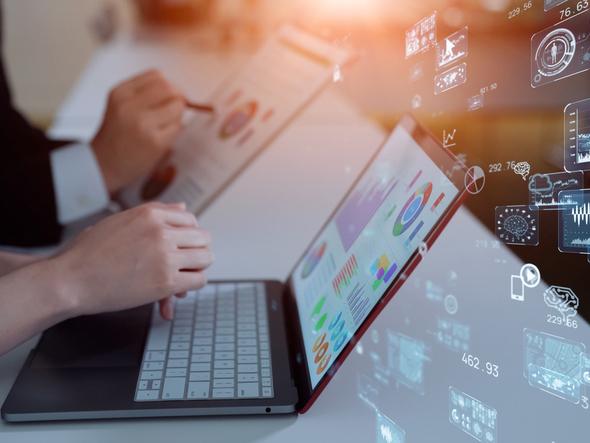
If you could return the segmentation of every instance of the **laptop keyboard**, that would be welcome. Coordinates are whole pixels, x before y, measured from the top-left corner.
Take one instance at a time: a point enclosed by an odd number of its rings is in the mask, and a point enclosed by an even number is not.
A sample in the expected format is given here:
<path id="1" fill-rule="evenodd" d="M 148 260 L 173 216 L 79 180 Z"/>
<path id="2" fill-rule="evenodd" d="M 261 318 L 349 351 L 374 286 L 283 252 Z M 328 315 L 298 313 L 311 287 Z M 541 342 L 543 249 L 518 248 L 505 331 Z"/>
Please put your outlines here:
<path id="1" fill-rule="evenodd" d="M 190 292 L 185 299 L 176 299 L 174 320 L 170 321 L 161 319 L 157 305 L 154 306 L 151 325 L 145 348 L 135 395 L 135 401 L 192 400 L 250 398 L 267 398 L 274 397 L 265 287 L 263 283 L 211 283 L 201 290 Z"/>

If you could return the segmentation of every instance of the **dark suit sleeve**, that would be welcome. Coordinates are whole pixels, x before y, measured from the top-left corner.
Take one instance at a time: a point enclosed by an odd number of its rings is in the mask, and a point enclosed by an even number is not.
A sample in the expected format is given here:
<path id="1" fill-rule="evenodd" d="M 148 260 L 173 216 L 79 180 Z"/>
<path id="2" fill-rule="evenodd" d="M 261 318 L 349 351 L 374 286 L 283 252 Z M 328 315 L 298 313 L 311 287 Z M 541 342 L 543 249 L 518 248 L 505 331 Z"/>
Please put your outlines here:
<path id="1" fill-rule="evenodd" d="M 2 60 L 0 58 L 0 244 L 20 246 L 37 246 L 53 244 L 60 240 L 62 228 L 57 221 L 57 214 L 50 159 L 50 151 L 61 144 L 50 141 L 43 132 L 29 124 L 26 120 L 13 106 Z"/>

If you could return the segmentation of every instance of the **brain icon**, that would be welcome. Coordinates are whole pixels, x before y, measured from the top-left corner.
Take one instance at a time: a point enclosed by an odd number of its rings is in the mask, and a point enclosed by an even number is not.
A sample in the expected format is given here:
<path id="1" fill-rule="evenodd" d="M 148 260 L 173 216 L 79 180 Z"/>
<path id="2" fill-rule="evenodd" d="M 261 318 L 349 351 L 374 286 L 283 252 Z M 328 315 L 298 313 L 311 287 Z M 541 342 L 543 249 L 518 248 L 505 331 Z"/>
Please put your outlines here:
<path id="1" fill-rule="evenodd" d="M 575 293 L 569 288 L 557 286 L 550 286 L 544 293 L 544 300 L 547 306 L 555 309 L 560 312 L 564 321 L 573 317 L 576 316 L 579 305 L 579 299 Z"/>
<path id="2" fill-rule="evenodd" d="M 513 171 L 518 175 L 522 176 L 523 180 L 526 180 L 528 176 L 530 173 L 531 167 L 529 163 L 527 162 L 517 162 L 513 167 Z"/>
<path id="3" fill-rule="evenodd" d="M 518 238 L 522 237 L 527 232 L 529 227 L 527 222 L 525 218 L 519 215 L 511 215 L 504 220 L 503 226 L 505 230 L 513 235 Z"/>

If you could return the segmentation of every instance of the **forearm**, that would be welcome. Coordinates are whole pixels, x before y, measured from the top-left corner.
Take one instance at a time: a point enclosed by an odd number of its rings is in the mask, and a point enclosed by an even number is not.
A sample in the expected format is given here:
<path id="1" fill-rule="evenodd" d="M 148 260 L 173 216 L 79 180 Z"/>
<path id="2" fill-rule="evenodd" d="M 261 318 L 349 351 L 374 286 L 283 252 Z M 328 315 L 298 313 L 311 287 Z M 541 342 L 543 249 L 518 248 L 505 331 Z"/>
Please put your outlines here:
<path id="1" fill-rule="evenodd" d="M 0 252 L 0 277 L 23 267 L 29 265 L 42 259 L 42 257 L 34 255 L 17 254 L 13 253 L 4 252 Z"/>
<path id="2" fill-rule="evenodd" d="M 40 261 L 17 270 L 0 278 L 0 355 L 47 328 L 74 315 L 75 310 L 72 301 L 73 299 L 68 291 L 68 283 L 60 271 L 59 262 L 53 259 Z"/>

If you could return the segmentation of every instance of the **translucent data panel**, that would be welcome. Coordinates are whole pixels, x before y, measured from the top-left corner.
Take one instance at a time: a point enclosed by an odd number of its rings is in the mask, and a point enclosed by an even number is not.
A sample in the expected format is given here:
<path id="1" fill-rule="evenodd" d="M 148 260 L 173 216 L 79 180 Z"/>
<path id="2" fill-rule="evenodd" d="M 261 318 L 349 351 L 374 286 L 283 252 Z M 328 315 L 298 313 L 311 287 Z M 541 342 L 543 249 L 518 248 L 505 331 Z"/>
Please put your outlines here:
<path id="1" fill-rule="evenodd" d="M 590 35 L 590 10 L 589 10 L 533 35 L 531 41 L 531 86 L 535 88 L 590 69 L 589 57 L 590 53 L 589 39 Z"/>

